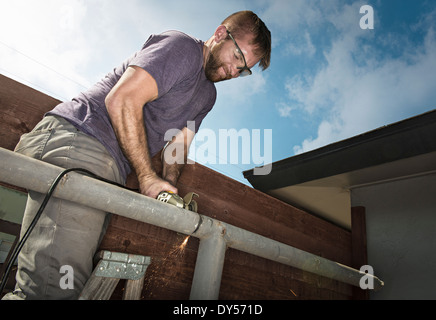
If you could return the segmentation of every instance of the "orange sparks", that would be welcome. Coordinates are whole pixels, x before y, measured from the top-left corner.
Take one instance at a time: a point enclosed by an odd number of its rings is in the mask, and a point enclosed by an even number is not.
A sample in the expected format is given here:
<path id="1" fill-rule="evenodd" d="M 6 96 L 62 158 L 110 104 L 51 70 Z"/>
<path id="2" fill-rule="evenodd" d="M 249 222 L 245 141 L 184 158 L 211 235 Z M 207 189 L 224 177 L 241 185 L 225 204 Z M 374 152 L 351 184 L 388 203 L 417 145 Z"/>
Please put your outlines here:
<path id="1" fill-rule="evenodd" d="M 187 236 L 184 240 L 179 246 L 174 248 L 170 253 L 169 255 L 172 256 L 183 256 L 184 252 L 184 250 L 187 244 L 190 237 L 191 236 Z"/>
<path id="2" fill-rule="evenodd" d="M 187 236 L 183 242 L 180 246 L 179 248 L 184 249 L 184 248 L 187 244 L 190 237 L 191 236 Z"/>

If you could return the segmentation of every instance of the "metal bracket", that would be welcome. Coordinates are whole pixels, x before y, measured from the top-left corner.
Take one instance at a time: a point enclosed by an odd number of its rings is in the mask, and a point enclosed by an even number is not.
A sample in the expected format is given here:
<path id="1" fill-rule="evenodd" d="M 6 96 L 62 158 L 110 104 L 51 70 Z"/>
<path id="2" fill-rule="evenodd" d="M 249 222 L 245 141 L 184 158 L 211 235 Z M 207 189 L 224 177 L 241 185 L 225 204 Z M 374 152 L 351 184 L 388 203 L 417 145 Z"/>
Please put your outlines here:
<path id="1" fill-rule="evenodd" d="M 151 258 L 147 256 L 135 255 L 124 253 L 113 252 L 107 251 L 102 251 L 97 255 L 100 259 L 97 265 L 95 274 L 96 276 L 121 279 L 136 280 L 140 279 L 145 273 L 148 266 L 151 262 Z"/>

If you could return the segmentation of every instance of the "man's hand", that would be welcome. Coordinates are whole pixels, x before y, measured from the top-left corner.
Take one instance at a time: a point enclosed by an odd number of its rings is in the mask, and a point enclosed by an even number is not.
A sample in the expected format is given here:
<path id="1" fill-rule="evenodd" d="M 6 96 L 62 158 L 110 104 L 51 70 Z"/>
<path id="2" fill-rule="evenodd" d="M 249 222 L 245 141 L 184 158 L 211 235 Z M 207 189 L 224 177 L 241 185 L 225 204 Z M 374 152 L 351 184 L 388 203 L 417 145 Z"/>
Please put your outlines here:
<path id="1" fill-rule="evenodd" d="M 140 192 L 143 194 L 152 198 L 157 198 L 160 192 L 165 191 L 169 191 L 177 194 L 178 192 L 177 188 L 167 181 L 164 180 L 160 178 L 156 175 L 149 175 L 151 176 L 139 177 L 138 177 L 140 188 Z"/>

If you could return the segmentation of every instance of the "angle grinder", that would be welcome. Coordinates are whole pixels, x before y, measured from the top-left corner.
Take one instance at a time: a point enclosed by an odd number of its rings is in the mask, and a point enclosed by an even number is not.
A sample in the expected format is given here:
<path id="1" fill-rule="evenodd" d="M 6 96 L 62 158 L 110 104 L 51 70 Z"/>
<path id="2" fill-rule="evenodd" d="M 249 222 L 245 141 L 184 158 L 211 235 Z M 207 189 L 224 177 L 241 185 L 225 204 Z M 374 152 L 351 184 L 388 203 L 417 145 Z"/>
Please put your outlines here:
<path id="1" fill-rule="evenodd" d="M 192 192 L 186 194 L 184 198 L 183 198 L 176 194 L 172 192 L 168 191 L 161 191 L 157 197 L 157 200 L 174 205 L 177 207 L 192 211 L 197 213 L 198 207 L 197 202 L 192 198 L 197 197 L 198 197 L 198 195 Z"/>

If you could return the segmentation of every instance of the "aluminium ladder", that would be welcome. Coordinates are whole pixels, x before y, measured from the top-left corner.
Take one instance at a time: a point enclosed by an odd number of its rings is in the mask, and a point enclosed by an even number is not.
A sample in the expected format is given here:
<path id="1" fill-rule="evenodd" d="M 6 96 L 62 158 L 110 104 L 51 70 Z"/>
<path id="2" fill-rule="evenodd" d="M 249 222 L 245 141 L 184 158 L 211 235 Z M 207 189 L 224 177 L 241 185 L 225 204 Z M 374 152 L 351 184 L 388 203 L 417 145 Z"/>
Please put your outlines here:
<path id="1" fill-rule="evenodd" d="M 120 279 L 126 279 L 126 287 L 123 294 L 123 300 L 139 300 L 142 292 L 146 270 L 151 261 L 151 257 L 106 251 L 100 251 L 97 256 L 99 261 L 91 276 L 86 283 L 78 300 L 108 300 L 112 295 Z"/>

